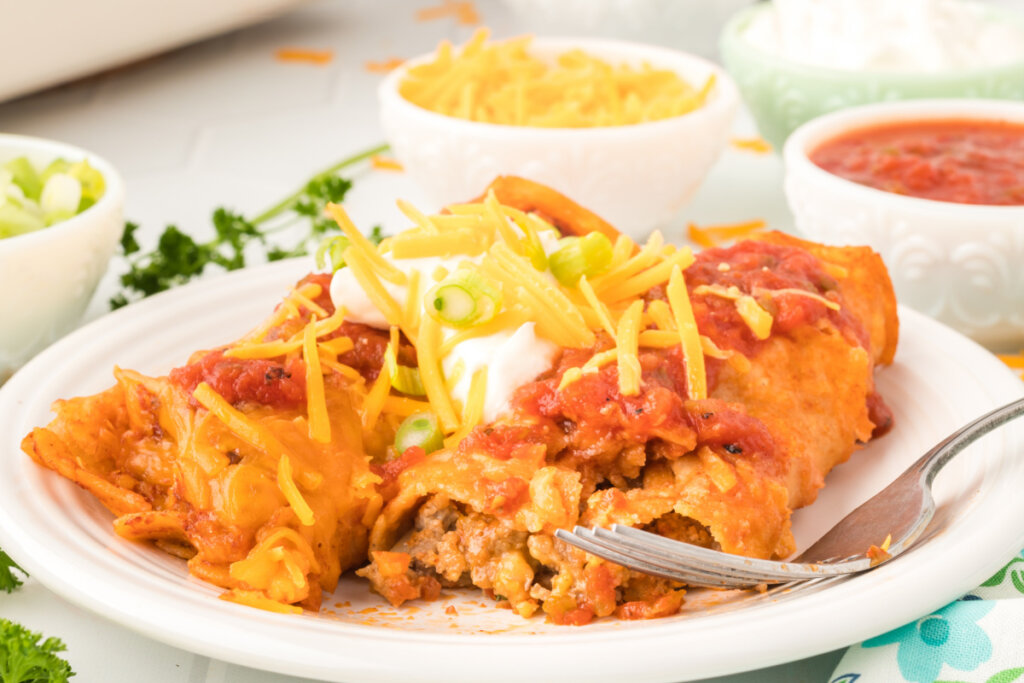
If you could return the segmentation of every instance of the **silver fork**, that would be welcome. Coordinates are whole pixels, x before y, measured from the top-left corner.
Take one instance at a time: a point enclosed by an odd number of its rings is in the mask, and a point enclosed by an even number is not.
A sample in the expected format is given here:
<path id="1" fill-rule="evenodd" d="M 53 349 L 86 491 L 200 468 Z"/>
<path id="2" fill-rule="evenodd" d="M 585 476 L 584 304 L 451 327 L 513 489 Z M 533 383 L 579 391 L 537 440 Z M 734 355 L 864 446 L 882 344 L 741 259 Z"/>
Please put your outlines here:
<path id="1" fill-rule="evenodd" d="M 994 429 L 1024 414 L 1024 399 L 1018 399 L 976 419 L 944 439 L 913 464 L 886 488 L 849 514 L 799 557 L 790 562 L 763 560 L 729 554 L 674 540 L 619 524 L 613 524 L 610 529 L 577 527 L 571 532 L 561 528 L 555 536 L 592 554 L 640 572 L 700 586 L 739 588 L 761 584 L 812 580 L 864 571 L 893 558 L 912 547 L 936 512 L 931 486 L 938 472 L 965 447 Z M 887 548 L 882 548 L 887 538 L 891 539 Z"/>

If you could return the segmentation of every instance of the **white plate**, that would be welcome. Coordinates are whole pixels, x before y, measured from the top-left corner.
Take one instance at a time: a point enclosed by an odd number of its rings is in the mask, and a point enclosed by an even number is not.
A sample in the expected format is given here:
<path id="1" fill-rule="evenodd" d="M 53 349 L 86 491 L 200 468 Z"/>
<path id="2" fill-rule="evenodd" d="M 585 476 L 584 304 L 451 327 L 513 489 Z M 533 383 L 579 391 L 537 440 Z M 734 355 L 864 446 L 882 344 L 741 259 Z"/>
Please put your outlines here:
<path id="1" fill-rule="evenodd" d="M 403 679 L 453 681 L 585 678 L 592 681 L 681 681 L 763 667 L 823 652 L 869 637 L 923 615 L 976 586 L 1024 544 L 1024 529 L 1006 521 L 1024 518 L 1024 500 L 1018 485 L 1024 478 L 1024 428 L 1012 424 L 981 441 L 951 463 L 935 483 L 939 514 L 926 540 L 905 555 L 866 574 L 850 579 L 752 595 L 731 593 L 698 594 L 678 617 L 646 622 L 601 621 L 585 627 L 556 627 L 538 618 L 524 620 L 490 606 L 478 592 L 458 593 L 436 602 L 393 609 L 369 593 L 364 582 L 347 577 L 319 615 L 288 616 L 268 613 L 217 600 L 218 590 L 188 577 L 184 564 L 146 545 L 126 542 L 112 534 L 111 515 L 86 492 L 34 464 L 18 450 L 22 435 L 49 420 L 52 399 L 96 392 L 110 385 L 113 364 L 158 374 L 184 362 L 191 351 L 229 341 L 260 321 L 303 272 L 304 262 L 285 262 L 200 282 L 151 299 L 98 320 L 48 349 L 17 373 L 0 392 L 0 545 L 40 581 L 62 596 L 119 623 L 176 646 L 248 666 L 335 681 L 391 681 Z M 940 437 L 975 416 L 1024 393 L 1024 385 L 994 357 L 964 337 L 910 310 L 901 310 L 903 336 L 896 364 L 879 373 L 879 387 L 895 411 L 895 430 L 833 472 L 817 503 L 795 515 L 796 538 L 802 547 L 882 486 Z M 444 614 L 453 605 L 458 615 Z"/>

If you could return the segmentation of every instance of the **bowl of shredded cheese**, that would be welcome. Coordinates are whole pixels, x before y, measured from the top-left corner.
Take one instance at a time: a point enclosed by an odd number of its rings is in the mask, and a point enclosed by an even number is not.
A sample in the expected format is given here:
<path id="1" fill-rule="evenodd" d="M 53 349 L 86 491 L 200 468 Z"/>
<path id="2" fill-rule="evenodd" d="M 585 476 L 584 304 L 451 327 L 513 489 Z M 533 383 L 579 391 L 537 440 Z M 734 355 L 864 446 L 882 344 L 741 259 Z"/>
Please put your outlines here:
<path id="1" fill-rule="evenodd" d="M 669 49 L 616 41 L 567 38 L 521 38 L 490 42 L 484 29 L 459 49 L 443 42 L 436 52 L 410 61 L 390 74 L 379 88 L 382 127 L 398 160 L 432 200 L 442 205 L 480 194 L 495 176 L 513 174 L 549 185 L 585 205 L 628 234 L 640 237 L 671 218 L 692 196 L 726 144 L 739 95 L 725 71 L 702 58 Z"/>

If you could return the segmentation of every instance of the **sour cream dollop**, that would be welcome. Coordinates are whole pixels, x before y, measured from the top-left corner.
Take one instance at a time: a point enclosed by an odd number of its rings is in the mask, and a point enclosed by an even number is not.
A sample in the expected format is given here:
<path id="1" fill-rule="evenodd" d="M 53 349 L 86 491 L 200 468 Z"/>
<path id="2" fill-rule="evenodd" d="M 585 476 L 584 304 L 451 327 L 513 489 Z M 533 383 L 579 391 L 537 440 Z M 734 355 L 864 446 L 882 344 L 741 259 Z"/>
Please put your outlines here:
<path id="1" fill-rule="evenodd" d="M 556 344 L 537 335 L 534 322 L 527 322 L 516 328 L 468 339 L 456 344 L 442 362 L 442 369 L 446 377 L 459 376 L 451 392 L 452 398 L 466 402 L 473 374 L 482 367 L 487 367 L 487 380 L 483 416 L 484 422 L 491 422 L 509 411 L 512 394 L 519 388 L 552 367 L 559 351 Z M 346 319 L 380 329 L 388 329 L 388 323 L 383 313 L 376 307 L 348 268 L 343 268 L 333 275 L 330 292 L 335 307 L 346 307 Z M 422 315 L 426 315 L 424 294 L 435 282 L 435 274 L 440 268 L 453 273 L 462 262 L 479 263 L 480 257 L 458 256 L 451 258 L 428 257 L 424 258 L 396 259 L 383 253 L 384 259 L 409 276 L 415 271 L 419 278 Z M 383 286 L 396 301 L 404 307 L 409 294 L 408 286 L 382 281 Z M 541 232 L 539 236 L 546 252 L 550 253 L 558 247 L 557 235 Z M 442 330 L 445 340 L 457 333 L 455 329 L 443 325 Z"/>
<path id="2" fill-rule="evenodd" d="M 994 21 L 983 5 L 957 0 L 773 0 L 771 10 L 759 13 L 745 30 L 744 37 L 760 49 L 809 65 L 849 70 L 919 72 L 986 67 L 1024 60 L 1024 27 Z"/>

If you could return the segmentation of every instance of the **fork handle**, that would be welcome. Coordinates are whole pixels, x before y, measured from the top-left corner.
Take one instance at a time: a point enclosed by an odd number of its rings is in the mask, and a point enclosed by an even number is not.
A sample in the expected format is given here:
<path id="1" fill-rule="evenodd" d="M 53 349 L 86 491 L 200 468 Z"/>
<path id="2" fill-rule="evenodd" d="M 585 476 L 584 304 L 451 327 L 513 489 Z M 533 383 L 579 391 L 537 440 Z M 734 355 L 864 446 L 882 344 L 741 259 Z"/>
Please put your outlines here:
<path id="1" fill-rule="evenodd" d="M 913 465 L 920 473 L 927 485 L 931 485 L 936 475 L 950 460 L 967 446 L 996 428 L 1019 417 L 1024 414 L 1024 397 L 985 414 L 964 426 L 941 441 L 923 456 Z"/>

